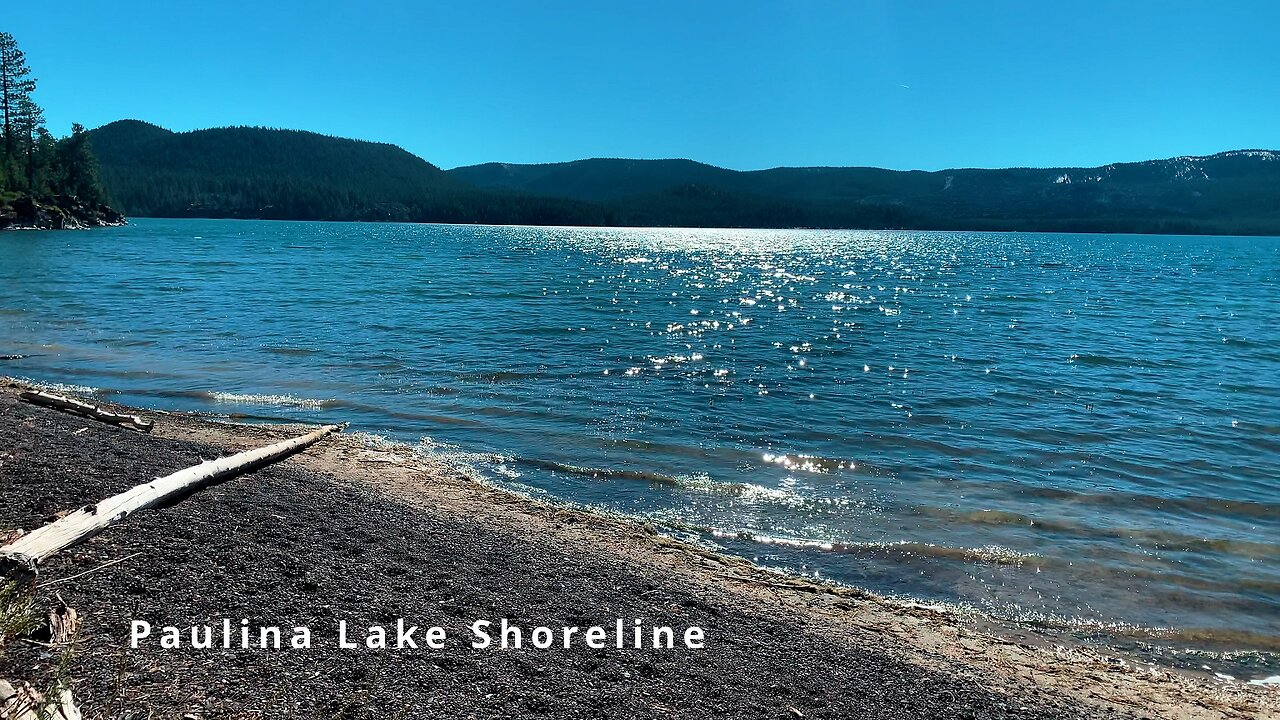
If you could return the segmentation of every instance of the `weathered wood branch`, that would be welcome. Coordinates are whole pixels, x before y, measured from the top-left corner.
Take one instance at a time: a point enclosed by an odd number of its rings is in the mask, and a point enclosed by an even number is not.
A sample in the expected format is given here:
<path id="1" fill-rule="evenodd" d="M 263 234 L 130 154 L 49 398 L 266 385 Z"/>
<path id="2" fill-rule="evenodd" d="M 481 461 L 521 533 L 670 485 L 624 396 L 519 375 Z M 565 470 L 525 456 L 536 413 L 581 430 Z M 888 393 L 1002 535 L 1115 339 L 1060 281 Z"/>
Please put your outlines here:
<path id="1" fill-rule="evenodd" d="M 56 687 L 47 695 L 37 690 L 29 683 L 20 683 L 16 686 L 0 678 L 0 720 L 81 720 L 82 715 L 75 703 L 70 689 L 66 687 Z"/>
<path id="2" fill-rule="evenodd" d="M 33 572 L 40 563 L 55 553 L 85 540 L 111 525 L 119 523 L 136 512 L 193 492 L 213 483 L 278 461 L 313 444 L 327 435 L 340 430 L 341 426 L 329 425 L 295 438 L 203 463 L 154 480 L 75 511 L 52 523 L 34 530 L 0 548 L 0 575 L 10 567 Z"/>
<path id="3" fill-rule="evenodd" d="M 48 611 L 47 618 L 51 645 L 66 645 L 72 643 L 78 635 L 80 626 L 79 614 L 75 609 L 68 606 L 60 599 L 59 604 Z"/>
<path id="4" fill-rule="evenodd" d="M 153 423 L 136 415 L 117 413 L 93 404 L 42 391 L 25 391 L 20 394 L 21 399 L 30 403 L 61 410 L 107 423 L 123 426 L 149 433 L 153 427 Z"/>

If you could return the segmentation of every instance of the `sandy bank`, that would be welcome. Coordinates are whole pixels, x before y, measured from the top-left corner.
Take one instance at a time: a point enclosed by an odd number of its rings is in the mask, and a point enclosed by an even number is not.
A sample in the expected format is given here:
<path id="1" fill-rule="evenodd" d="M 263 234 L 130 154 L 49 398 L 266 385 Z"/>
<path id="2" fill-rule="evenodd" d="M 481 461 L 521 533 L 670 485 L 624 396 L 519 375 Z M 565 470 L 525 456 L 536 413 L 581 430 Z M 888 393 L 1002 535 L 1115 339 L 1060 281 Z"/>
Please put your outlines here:
<path id="1" fill-rule="evenodd" d="M 92 716 L 142 708 L 159 717 L 436 717 L 787 717 L 872 718 L 1028 717 L 1268 717 L 1277 714 L 1275 690 L 1215 684 L 1174 673 L 1137 670 L 1082 651 L 998 638 L 947 615 L 783 576 L 660 536 L 642 524 L 547 505 L 474 482 L 451 468 L 430 464 L 402 447 L 372 448 L 359 437 L 339 435 L 284 463 L 209 488 L 173 506 L 142 513 L 46 564 L 41 579 L 67 577 L 137 552 L 132 559 L 42 591 L 48 603 L 56 591 L 85 618 L 70 670 L 75 692 Z M 298 427 L 238 425 L 140 410 L 156 424 L 148 436 L 21 403 L 13 385 L 0 390 L 0 529 L 33 528 L 62 512 L 205 459 L 298 433 Z M 129 650 L 130 621 L 187 627 L 244 618 L 256 626 L 392 626 L 402 616 L 449 631 L 443 650 L 342 649 L 321 629 L 311 650 L 164 649 L 151 642 Z M 612 626 L 617 618 L 706 631 L 704 649 L 569 648 L 472 649 L 467 626 L 481 618 L 555 627 Z M 0 677 L 39 680 L 53 671 L 59 655 L 35 644 L 16 643 L 0 659 Z"/>

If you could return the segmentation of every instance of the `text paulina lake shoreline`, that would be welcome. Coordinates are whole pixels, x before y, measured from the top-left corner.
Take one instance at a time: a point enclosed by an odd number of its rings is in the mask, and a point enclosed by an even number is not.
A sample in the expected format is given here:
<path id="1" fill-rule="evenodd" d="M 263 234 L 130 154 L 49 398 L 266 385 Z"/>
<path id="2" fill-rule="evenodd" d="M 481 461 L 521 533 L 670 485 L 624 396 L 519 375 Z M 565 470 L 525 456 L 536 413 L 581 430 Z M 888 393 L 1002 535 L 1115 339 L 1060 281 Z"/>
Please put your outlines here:
<path id="1" fill-rule="evenodd" d="M 436 625 L 424 625 L 398 617 L 392 627 L 377 625 L 357 627 L 342 619 L 323 636 L 306 626 L 251 625 L 247 619 L 224 618 L 215 625 L 163 626 L 157 629 L 148 621 L 135 619 L 130 621 L 130 648 L 136 649 L 147 643 L 164 649 L 231 650 L 311 650 L 319 641 L 343 650 L 442 650 L 452 645 L 449 629 Z M 499 620 L 477 619 L 467 625 L 467 637 L 463 641 L 472 649 L 539 649 L 586 647 L 590 649 L 704 649 L 706 644 L 706 632 L 699 626 L 678 627 L 646 624 L 639 617 L 630 622 L 618 617 L 611 626 L 520 626 L 504 618 Z"/>

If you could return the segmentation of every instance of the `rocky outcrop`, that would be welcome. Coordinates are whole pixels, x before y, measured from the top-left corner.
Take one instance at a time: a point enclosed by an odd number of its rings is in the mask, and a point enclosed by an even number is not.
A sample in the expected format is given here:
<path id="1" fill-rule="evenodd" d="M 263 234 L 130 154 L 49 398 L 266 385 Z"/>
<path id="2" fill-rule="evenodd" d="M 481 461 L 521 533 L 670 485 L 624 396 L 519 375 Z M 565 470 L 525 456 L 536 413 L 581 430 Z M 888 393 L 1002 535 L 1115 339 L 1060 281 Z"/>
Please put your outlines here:
<path id="1" fill-rule="evenodd" d="M 104 204 L 84 202 L 73 196 L 54 195 L 50 196 L 21 196 L 12 200 L 0 201 L 0 230 L 13 229 L 39 229 L 48 230 L 71 229 L 85 229 L 94 227 L 117 226 L 126 224 L 125 216 Z"/>

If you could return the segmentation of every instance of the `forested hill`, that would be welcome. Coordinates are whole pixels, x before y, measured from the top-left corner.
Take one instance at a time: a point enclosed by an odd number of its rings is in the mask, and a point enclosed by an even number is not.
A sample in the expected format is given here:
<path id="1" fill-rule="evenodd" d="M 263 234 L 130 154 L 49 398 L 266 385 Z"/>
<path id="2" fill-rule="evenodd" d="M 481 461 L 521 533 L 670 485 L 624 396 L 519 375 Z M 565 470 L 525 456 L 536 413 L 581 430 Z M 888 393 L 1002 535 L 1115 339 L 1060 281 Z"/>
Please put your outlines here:
<path id="1" fill-rule="evenodd" d="M 130 216 L 223 217 L 272 219 L 546 223 L 551 222 L 598 223 L 597 209 L 575 201 L 544 200 L 478 190 L 445 174 L 437 167 L 393 145 L 332 137 L 309 132 L 248 127 L 221 128 L 177 133 L 137 120 L 121 120 L 91 131 L 90 139 L 99 161 L 101 178 L 114 203 Z"/>
<path id="2" fill-rule="evenodd" d="M 929 229 L 1034 230 L 1251 234 L 1280 235 L 1280 151 L 1242 150 L 1201 157 L 1185 157 L 1084 168 L 955 169 L 931 172 L 854 167 L 785 168 L 740 172 L 684 160 L 594 159 L 563 163 L 530 165 L 492 163 L 453 169 L 448 174 L 477 187 L 606 203 L 634 220 L 659 224 L 672 217 L 688 221 L 713 208 L 758 215 L 773 217 L 777 226 L 851 227 L 903 227 Z"/>
<path id="3" fill-rule="evenodd" d="M 90 133 L 107 191 L 121 210 L 137 216 L 384 220 L 578 225 L 891 228 L 1257 234 L 1280 235 L 1280 152 L 1244 151 L 1088 168 L 916 171 L 896 171 L 873 168 L 783 168 L 742 173 L 686 160 L 595 159 L 544 165 L 486 164 L 444 171 L 396 146 L 330 137 L 307 132 L 251 128 L 227 128 L 178 133 L 130 119 L 110 124 Z"/>

